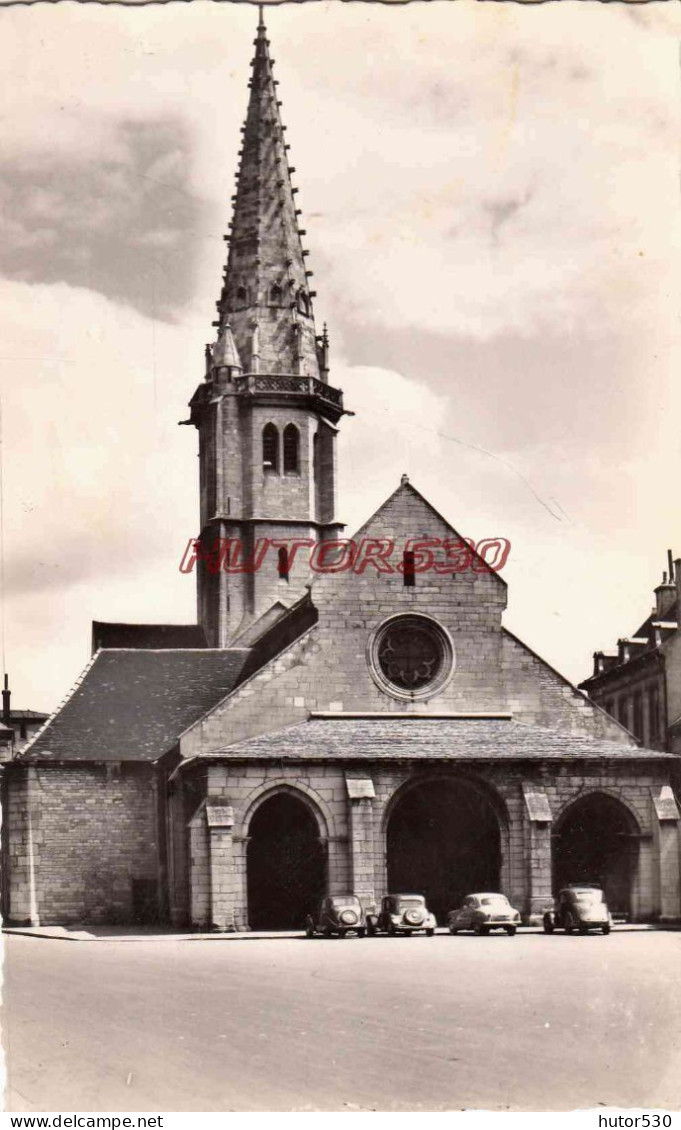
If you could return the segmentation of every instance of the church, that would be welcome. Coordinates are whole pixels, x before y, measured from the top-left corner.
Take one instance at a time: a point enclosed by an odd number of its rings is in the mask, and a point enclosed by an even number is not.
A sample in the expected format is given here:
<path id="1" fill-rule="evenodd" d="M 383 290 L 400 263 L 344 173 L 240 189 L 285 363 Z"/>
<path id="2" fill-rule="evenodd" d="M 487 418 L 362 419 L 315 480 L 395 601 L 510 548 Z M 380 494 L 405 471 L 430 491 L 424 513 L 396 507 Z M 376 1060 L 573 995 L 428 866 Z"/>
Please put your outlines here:
<path id="1" fill-rule="evenodd" d="M 6 769 L 3 782 L 3 911 L 8 923 L 39 925 L 161 923 L 179 929 L 233 931 L 300 928 L 319 896 L 353 891 L 369 907 L 390 891 L 420 891 L 439 920 L 473 890 L 499 890 L 534 924 L 561 884 L 599 882 L 620 921 L 670 920 L 681 917 L 679 811 L 674 792 L 679 756 L 647 747 L 503 626 L 508 587 L 495 564 L 469 546 L 397 467 L 394 489 L 361 530 L 347 538 L 337 513 L 336 438 L 348 410 L 332 380 L 328 334 L 314 326 L 314 297 L 267 33 L 261 15 L 256 37 L 224 276 L 202 381 L 191 399 L 188 423 L 199 432 L 200 532 L 184 569 L 197 575 L 197 625 L 93 624 L 93 657 L 60 707 Z"/>

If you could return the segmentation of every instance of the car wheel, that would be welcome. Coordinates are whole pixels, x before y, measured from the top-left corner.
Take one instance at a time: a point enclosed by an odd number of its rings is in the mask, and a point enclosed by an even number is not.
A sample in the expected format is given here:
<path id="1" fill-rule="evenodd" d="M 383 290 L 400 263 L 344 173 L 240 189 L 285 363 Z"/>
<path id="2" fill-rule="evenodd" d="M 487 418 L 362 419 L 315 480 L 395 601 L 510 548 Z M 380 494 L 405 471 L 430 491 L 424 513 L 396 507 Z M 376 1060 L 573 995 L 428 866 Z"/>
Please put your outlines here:
<path id="1" fill-rule="evenodd" d="M 507 935 L 512 937 L 515 936 L 517 930 L 516 926 L 511 925 L 504 928 L 507 934 Z"/>
<path id="2" fill-rule="evenodd" d="M 457 935 L 458 933 L 458 929 L 450 925 L 449 927 L 449 931 L 451 935 Z"/>
<path id="3" fill-rule="evenodd" d="M 332 935 L 332 933 L 331 928 L 327 926 L 323 930 L 323 934 L 325 938 L 330 939 Z"/>
<path id="4" fill-rule="evenodd" d="M 609 923 L 607 923 L 602 926 L 602 932 L 604 935 L 608 935 L 611 931 L 611 927 Z"/>
<path id="5" fill-rule="evenodd" d="M 367 927 L 367 933 L 369 937 L 375 937 L 377 934 L 377 930 L 374 924 L 370 923 Z"/>
<path id="6" fill-rule="evenodd" d="M 393 937 L 397 935 L 397 931 L 394 923 L 390 922 L 388 925 L 388 934 Z"/>
<path id="7" fill-rule="evenodd" d="M 483 925 L 479 925 L 476 929 L 476 933 L 480 936 L 487 936 L 489 933 L 489 928 Z"/>
<path id="8" fill-rule="evenodd" d="M 360 938 L 364 938 L 366 933 L 366 932 L 365 928 L 359 928 L 357 931 L 357 937 Z"/>
<path id="9" fill-rule="evenodd" d="M 545 916 L 543 920 L 543 929 L 546 934 L 553 934 L 554 930 L 554 924 L 550 917 Z"/>
<path id="10" fill-rule="evenodd" d="M 312 923 L 308 922 L 307 921 L 305 930 L 306 936 L 309 939 L 314 938 L 314 928 Z"/>
<path id="11" fill-rule="evenodd" d="M 434 928 L 427 928 L 425 932 L 427 937 L 433 937 L 435 933 L 435 932 Z"/>
<path id="12" fill-rule="evenodd" d="M 564 929 L 567 934 L 571 934 L 574 928 L 575 923 L 573 917 L 570 913 L 566 913 L 564 921 Z"/>
<path id="13" fill-rule="evenodd" d="M 580 935 L 584 935 L 588 934 L 588 925 L 583 923 L 579 923 L 578 930 Z"/>

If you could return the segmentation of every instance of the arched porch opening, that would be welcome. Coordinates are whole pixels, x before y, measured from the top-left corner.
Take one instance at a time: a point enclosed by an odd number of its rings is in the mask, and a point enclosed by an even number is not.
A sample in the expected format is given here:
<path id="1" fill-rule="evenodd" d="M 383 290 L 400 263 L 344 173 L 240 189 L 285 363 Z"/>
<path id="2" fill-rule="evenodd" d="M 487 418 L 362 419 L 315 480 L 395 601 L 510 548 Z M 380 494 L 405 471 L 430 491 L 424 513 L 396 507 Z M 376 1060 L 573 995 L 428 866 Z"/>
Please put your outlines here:
<path id="1" fill-rule="evenodd" d="M 430 909 L 442 924 L 448 911 L 458 906 L 466 895 L 478 891 L 501 891 L 502 843 L 502 801 L 496 804 L 486 788 L 464 777 L 446 778 L 439 777 L 408 784 L 393 803 L 388 814 L 386 834 L 387 876 L 388 889 L 392 892 L 413 892 L 425 895 Z"/>
<path id="2" fill-rule="evenodd" d="M 629 809 L 617 798 L 601 792 L 594 792 L 581 797 L 570 804 L 557 821 L 553 836 L 552 854 L 554 892 L 571 883 L 595 884 L 603 888 L 611 913 L 629 916 L 632 910 L 632 890 L 638 865 L 638 824 Z"/>
<path id="3" fill-rule="evenodd" d="M 316 903 L 326 892 L 326 856 L 325 843 L 320 835 L 320 825 L 308 802 L 290 790 L 282 790 L 269 795 L 258 805 L 251 818 L 248 830 L 247 859 L 247 890 L 249 927 L 254 930 L 299 929 L 303 927 L 306 915 L 313 912 Z"/>

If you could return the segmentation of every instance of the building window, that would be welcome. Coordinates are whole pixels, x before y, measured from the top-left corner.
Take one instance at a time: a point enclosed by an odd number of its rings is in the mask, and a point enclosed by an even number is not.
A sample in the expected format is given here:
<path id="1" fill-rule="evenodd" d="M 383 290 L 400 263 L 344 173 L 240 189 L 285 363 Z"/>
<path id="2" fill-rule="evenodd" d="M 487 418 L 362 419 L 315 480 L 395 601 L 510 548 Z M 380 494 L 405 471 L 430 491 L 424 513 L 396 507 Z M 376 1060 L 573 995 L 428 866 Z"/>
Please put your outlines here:
<path id="1" fill-rule="evenodd" d="M 414 551 L 406 550 L 403 553 L 403 579 L 405 587 L 413 587 L 415 584 L 415 556 Z"/>
<path id="2" fill-rule="evenodd" d="M 299 471 L 299 432 L 297 427 L 292 424 L 288 424 L 284 430 L 283 441 L 284 473 L 294 473 Z"/>
<path id="3" fill-rule="evenodd" d="M 369 643 L 369 665 L 374 679 L 383 690 L 399 698 L 428 698 L 443 688 L 454 668 L 454 650 L 449 634 L 435 620 L 419 615 L 399 615 L 384 622 L 374 634 Z"/>
<path id="4" fill-rule="evenodd" d="M 614 717 L 615 712 L 614 705 L 614 700 L 610 699 L 612 700 L 607 700 L 604 704 L 604 710 L 610 715 Z"/>
<path id="5" fill-rule="evenodd" d="M 306 292 L 301 288 L 298 292 L 297 298 L 298 300 L 298 307 L 301 312 L 307 315 L 310 313 L 310 301 Z"/>
<path id="6" fill-rule="evenodd" d="M 282 301 L 282 288 L 277 282 L 270 288 L 270 304 L 275 305 L 281 305 Z"/>
<path id="7" fill-rule="evenodd" d="M 263 471 L 279 472 L 279 434 L 275 425 L 268 423 L 263 430 L 262 442 L 263 452 Z"/>
<path id="8" fill-rule="evenodd" d="M 623 696 L 619 699 L 618 706 L 618 719 L 621 724 L 629 729 L 628 699 L 627 696 Z"/>
<path id="9" fill-rule="evenodd" d="M 287 581 L 289 580 L 289 559 L 288 550 L 284 547 L 280 547 L 278 551 L 278 574 L 280 579 Z"/>
<path id="10" fill-rule="evenodd" d="M 640 690 L 634 693 L 633 698 L 633 724 L 632 728 L 635 736 L 638 740 L 643 740 L 643 709 L 642 694 Z"/>
<path id="11" fill-rule="evenodd" d="M 248 292 L 245 286 L 242 285 L 237 288 L 236 294 L 236 298 L 237 302 L 241 305 L 246 305 L 248 301 Z"/>
<path id="12" fill-rule="evenodd" d="M 651 743 L 659 741 L 660 737 L 659 697 L 659 689 L 657 685 L 653 685 L 649 690 L 648 695 L 649 725 L 649 739 Z"/>

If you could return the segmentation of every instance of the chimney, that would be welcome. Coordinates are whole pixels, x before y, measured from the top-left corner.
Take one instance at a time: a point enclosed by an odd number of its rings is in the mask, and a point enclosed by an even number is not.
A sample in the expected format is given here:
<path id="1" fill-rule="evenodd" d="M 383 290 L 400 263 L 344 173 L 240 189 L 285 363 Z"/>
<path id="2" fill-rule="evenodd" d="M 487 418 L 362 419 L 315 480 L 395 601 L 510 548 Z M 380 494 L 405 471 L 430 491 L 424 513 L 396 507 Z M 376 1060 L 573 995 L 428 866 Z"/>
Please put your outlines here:
<path id="1" fill-rule="evenodd" d="M 11 692 L 8 683 L 8 676 L 6 672 L 4 675 L 4 687 L 2 691 L 2 718 L 3 724 L 9 727 L 11 724 L 11 717 L 10 704 Z"/>
<path id="2" fill-rule="evenodd" d="M 656 602 L 656 616 L 658 620 L 664 620 L 669 612 L 677 594 L 676 586 L 674 582 L 674 567 L 672 557 L 672 551 L 668 549 L 667 553 L 669 566 L 669 576 L 667 571 L 663 572 L 662 581 L 654 590 Z"/>

